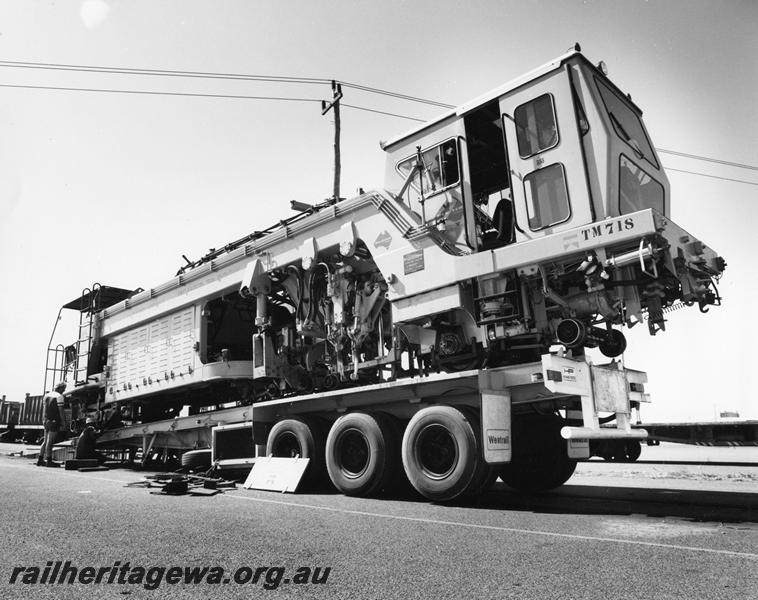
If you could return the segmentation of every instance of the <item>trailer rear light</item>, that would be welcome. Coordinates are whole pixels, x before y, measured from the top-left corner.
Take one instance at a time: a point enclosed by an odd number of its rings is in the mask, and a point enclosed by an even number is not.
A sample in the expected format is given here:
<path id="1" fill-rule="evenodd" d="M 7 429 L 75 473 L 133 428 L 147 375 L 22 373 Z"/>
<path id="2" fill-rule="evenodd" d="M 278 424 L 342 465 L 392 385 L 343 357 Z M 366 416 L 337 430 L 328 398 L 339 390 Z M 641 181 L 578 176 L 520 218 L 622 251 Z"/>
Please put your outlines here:
<path id="1" fill-rule="evenodd" d="M 560 371 L 552 370 L 546 370 L 547 378 L 549 381 L 562 382 L 563 378 L 562 379 L 562 374 Z"/>

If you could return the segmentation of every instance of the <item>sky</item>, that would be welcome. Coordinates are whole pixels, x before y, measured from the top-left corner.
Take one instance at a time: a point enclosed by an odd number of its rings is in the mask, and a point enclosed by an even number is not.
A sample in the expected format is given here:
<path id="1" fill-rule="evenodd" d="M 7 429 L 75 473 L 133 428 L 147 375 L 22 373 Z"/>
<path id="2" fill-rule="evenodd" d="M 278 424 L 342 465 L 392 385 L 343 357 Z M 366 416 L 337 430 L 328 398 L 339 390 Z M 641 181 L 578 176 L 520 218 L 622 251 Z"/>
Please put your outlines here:
<path id="1" fill-rule="evenodd" d="M 296 0 L 287 2 L 170 0 L 0 0 L 0 61 L 28 62 L 311 78 L 335 79 L 458 105 L 560 55 L 578 41 L 589 60 L 607 62 L 611 79 L 641 106 L 655 147 L 750 166 L 758 166 L 758 4 L 751 1 L 506 1 Z M 319 103 L 170 95 L 106 93 L 8 87 L 33 86 L 318 99 L 331 97 L 329 85 L 236 81 L 0 67 L 0 394 L 14 401 L 43 390 L 46 349 L 60 307 L 94 282 L 123 288 L 152 287 L 171 278 L 187 257 L 192 259 L 291 214 L 289 200 L 314 203 L 332 195 L 332 115 L 322 116 Z M 758 325 L 751 309 L 758 290 L 755 243 L 758 220 L 758 170 L 663 154 L 672 187 L 672 220 L 725 256 L 728 266 L 720 287 L 725 303 L 703 315 L 695 308 L 671 313 L 666 332 L 651 338 L 643 325 L 629 331 L 625 365 L 648 372 L 652 405 L 642 407 L 644 421 L 710 420 L 720 410 L 739 410 L 741 417 L 758 419 L 758 402 L 752 387 L 753 351 Z M 342 195 L 383 186 L 384 158 L 379 143 L 416 125 L 405 117 L 428 120 L 442 111 L 432 106 L 346 88 L 343 103 L 400 116 L 344 107 L 342 111 Z"/>

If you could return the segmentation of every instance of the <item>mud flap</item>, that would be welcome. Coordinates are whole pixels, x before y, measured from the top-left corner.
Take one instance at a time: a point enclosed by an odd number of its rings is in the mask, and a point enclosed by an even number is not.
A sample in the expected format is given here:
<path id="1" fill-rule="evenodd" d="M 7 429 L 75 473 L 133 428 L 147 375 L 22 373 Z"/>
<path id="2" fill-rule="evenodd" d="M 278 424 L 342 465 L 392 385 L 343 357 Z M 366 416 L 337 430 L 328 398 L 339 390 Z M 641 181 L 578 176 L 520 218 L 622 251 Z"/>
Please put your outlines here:
<path id="1" fill-rule="evenodd" d="M 566 439 L 568 457 L 575 460 L 582 460 L 590 457 L 590 444 L 588 439 Z M 581 419 L 582 415 L 581 411 L 568 410 L 565 417 L 570 420 Z"/>
<path id="2" fill-rule="evenodd" d="M 479 385 L 481 393 L 481 424 L 482 456 L 487 464 L 501 464 L 510 463 L 512 456 L 511 413 L 511 394 L 505 386 L 505 381 L 497 381 L 494 373 L 481 372 L 479 378 Z"/>
<path id="3" fill-rule="evenodd" d="M 567 442 L 567 454 L 569 458 L 579 460 L 589 458 L 590 454 L 590 447 L 588 439 L 569 439 Z"/>

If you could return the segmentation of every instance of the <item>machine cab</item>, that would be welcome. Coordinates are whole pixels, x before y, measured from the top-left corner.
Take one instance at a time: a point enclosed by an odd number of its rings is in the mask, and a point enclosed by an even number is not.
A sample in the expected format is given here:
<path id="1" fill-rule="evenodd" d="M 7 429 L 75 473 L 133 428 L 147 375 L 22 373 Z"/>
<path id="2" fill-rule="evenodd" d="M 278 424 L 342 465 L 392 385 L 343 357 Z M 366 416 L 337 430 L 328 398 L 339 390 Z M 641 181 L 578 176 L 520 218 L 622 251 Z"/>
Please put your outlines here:
<path id="1" fill-rule="evenodd" d="M 669 184 L 641 118 L 641 111 L 604 75 L 604 64 L 596 68 L 576 50 L 445 114 L 435 121 L 383 144 L 388 153 L 385 183 L 411 210 L 419 226 L 436 227 L 456 254 L 467 254 L 530 240 L 611 217 L 651 208 L 665 215 L 668 211 Z"/>

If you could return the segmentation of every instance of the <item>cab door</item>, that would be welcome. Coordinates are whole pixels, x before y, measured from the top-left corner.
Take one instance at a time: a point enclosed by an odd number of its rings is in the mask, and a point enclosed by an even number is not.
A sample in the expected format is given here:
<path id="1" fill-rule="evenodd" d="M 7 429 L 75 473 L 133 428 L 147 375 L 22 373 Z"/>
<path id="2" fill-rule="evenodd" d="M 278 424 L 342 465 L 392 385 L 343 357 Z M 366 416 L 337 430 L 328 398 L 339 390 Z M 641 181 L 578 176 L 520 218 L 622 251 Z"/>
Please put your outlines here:
<path id="1" fill-rule="evenodd" d="M 499 101 L 507 143 L 512 184 L 512 193 L 520 237 L 532 238 L 572 228 L 592 221 L 593 216 L 586 175 L 579 130 L 568 71 L 563 67 L 502 97 Z"/>

